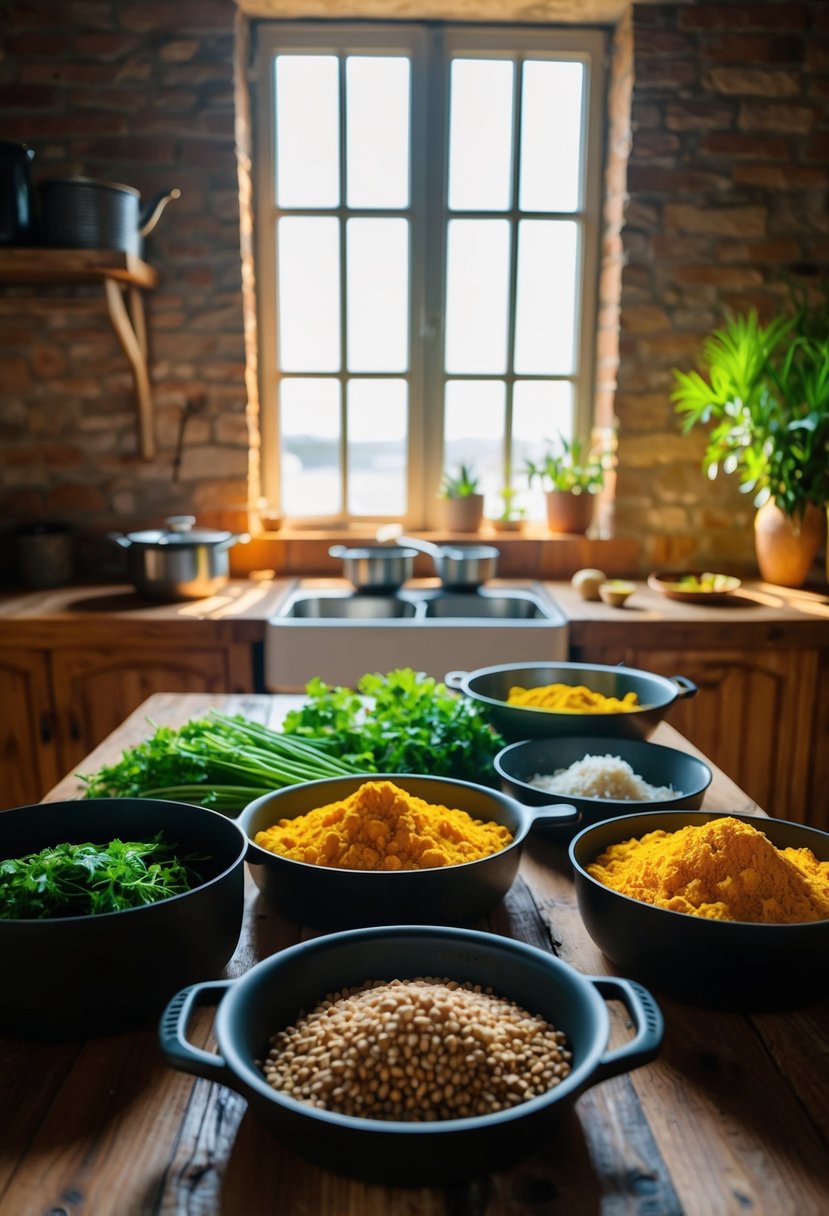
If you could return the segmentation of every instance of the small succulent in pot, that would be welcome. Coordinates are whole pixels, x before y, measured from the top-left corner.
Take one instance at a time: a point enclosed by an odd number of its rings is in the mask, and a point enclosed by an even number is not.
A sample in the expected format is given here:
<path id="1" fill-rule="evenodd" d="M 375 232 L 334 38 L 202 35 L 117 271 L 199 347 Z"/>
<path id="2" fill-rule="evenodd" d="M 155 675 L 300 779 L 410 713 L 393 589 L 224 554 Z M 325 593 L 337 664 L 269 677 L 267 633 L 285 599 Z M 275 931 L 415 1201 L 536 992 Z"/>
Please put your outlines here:
<path id="1" fill-rule="evenodd" d="M 604 470 L 601 453 L 577 438 L 569 440 L 560 433 L 557 446 L 551 445 L 538 461 L 527 459 L 525 467 L 529 487 L 539 481 L 546 493 L 547 521 L 552 531 L 568 533 L 585 533 L 592 521 L 595 496 L 604 486 Z"/>
<path id="2" fill-rule="evenodd" d="M 446 499 L 458 499 L 465 498 L 480 494 L 480 480 L 474 473 L 471 466 L 460 464 L 456 472 L 445 471 L 439 497 Z"/>
<path id="3" fill-rule="evenodd" d="M 480 527 L 483 517 L 484 496 L 480 488 L 480 480 L 469 465 L 461 464 L 455 472 L 446 471 L 444 474 L 439 497 L 442 501 L 444 526 L 450 531 L 475 532 Z"/>

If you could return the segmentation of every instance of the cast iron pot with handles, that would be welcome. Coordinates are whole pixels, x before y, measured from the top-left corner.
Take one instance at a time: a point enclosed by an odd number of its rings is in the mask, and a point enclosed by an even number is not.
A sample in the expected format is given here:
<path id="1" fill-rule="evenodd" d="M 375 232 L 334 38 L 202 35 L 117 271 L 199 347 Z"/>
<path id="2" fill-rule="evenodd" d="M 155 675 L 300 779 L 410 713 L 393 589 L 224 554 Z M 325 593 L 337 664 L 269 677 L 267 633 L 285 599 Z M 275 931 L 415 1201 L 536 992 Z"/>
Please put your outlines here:
<path id="1" fill-rule="evenodd" d="M 248 804 L 237 819 L 250 841 L 246 859 L 252 876 L 266 899 L 290 920 L 316 928 L 332 930 L 381 924 L 412 923 L 472 924 L 488 913 L 502 899 L 516 877 L 524 841 L 531 831 L 550 825 L 578 825 L 581 813 L 571 805 L 552 799 L 547 807 L 527 807 L 508 795 L 482 785 L 444 777 L 407 774 L 358 774 L 306 782 L 265 794 Z M 505 825 L 513 839 L 497 853 L 460 864 L 412 870 L 354 870 L 308 863 L 281 856 L 255 843 L 256 834 L 284 819 L 290 819 L 346 799 L 366 782 L 388 782 L 429 804 L 461 809 L 474 818 Z"/>
<path id="2" fill-rule="evenodd" d="M 449 671 L 444 678 L 447 686 L 471 698 L 492 724 L 509 742 L 534 738 L 592 735 L 604 738 L 648 739 L 677 699 L 693 697 L 699 689 L 689 678 L 678 675 L 668 677 L 629 667 L 567 662 L 539 662 L 532 664 L 518 662 L 481 668 L 471 671 Z M 637 707 L 630 711 L 599 713 L 563 712 L 508 703 L 510 689 L 515 686 L 527 689 L 557 684 L 586 687 L 605 696 L 620 699 L 632 691 L 637 697 Z"/>
<path id="3" fill-rule="evenodd" d="M 110 533 L 108 538 L 127 551 L 128 574 L 138 592 L 150 598 L 165 600 L 198 599 L 214 594 L 229 581 L 229 549 L 238 543 L 246 543 L 251 539 L 247 533 L 238 534 L 195 527 L 195 516 L 177 516 L 166 519 L 164 528 L 128 533 Z"/>
<path id="4" fill-rule="evenodd" d="M 443 1184 L 508 1166 L 545 1140 L 557 1120 L 588 1087 L 651 1062 L 657 1056 L 663 1035 L 663 1017 L 650 992 L 636 983 L 614 977 L 587 977 L 544 950 L 496 934 L 439 926 L 397 925 L 327 935 L 287 948 L 261 962 L 238 979 L 196 984 L 177 993 L 162 1016 L 159 1031 L 162 1052 L 174 1068 L 222 1084 L 242 1095 L 265 1126 L 294 1151 L 322 1167 L 380 1183 L 418 1186 Z M 269 1086 L 258 1063 L 266 1057 L 270 1038 L 331 993 L 372 980 L 414 979 L 423 975 L 482 985 L 541 1016 L 566 1035 L 572 1055 L 570 1074 L 543 1095 L 488 1115 L 437 1121 L 405 1122 L 359 1118 L 303 1104 Z M 215 1020 L 216 1054 L 194 1047 L 187 1040 L 188 1025 L 196 1007 L 218 1004 Z M 610 1023 L 606 1000 L 621 1000 L 635 1026 L 632 1040 L 608 1051 Z"/>

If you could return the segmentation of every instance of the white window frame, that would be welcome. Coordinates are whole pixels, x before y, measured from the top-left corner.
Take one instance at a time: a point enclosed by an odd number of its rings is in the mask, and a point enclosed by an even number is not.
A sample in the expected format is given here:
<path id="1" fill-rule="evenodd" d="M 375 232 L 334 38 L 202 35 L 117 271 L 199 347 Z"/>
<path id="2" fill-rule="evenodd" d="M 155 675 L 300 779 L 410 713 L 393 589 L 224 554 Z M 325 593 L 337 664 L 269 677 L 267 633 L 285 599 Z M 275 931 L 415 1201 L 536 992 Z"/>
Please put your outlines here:
<path id="1" fill-rule="evenodd" d="M 254 133 L 254 198 L 263 489 L 272 505 L 280 502 L 278 410 L 276 234 L 280 211 L 275 198 L 274 57 L 280 53 L 383 54 L 404 53 L 411 58 L 411 196 L 408 210 L 352 208 L 296 209 L 300 214 L 317 213 L 340 219 L 350 215 L 404 216 L 410 220 L 410 302 L 409 345 L 408 513 L 401 521 L 408 529 L 438 527 L 438 493 L 443 470 L 443 401 L 447 376 L 443 370 L 444 330 L 445 242 L 448 218 L 478 213 L 446 211 L 446 190 L 448 155 L 448 65 L 452 57 L 557 58 L 583 62 L 585 70 L 582 128 L 587 141 L 578 211 L 543 214 L 543 218 L 575 220 L 580 226 L 578 281 L 581 289 L 576 314 L 577 351 L 574 375 L 536 377 L 574 382 L 573 433 L 587 439 L 593 422 L 597 288 L 601 226 L 606 37 L 604 30 L 520 25 L 490 26 L 426 23 L 320 22 L 261 22 L 256 27 L 256 53 L 251 74 Z M 513 380 L 532 378 L 512 374 L 513 328 L 511 324 L 507 373 L 467 377 L 503 381 L 507 384 L 507 434 L 504 472 L 510 464 L 509 431 Z M 514 323 L 515 289 L 515 242 L 518 216 L 533 218 L 536 213 L 516 210 L 480 213 L 510 221 L 512 236 L 510 315 Z M 332 517 L 290 520 L 297 527 L 340 527 L 379 518 L 348 516 L 344 510 Z M 348 379 L 343 332 L 341 371 L 333 376 L 344 386 Z M 513 156 L 517 159 L 520 134 L 517 112 Z M 345 442 L 341 446 L 341 466 L 345 469 Z"/>

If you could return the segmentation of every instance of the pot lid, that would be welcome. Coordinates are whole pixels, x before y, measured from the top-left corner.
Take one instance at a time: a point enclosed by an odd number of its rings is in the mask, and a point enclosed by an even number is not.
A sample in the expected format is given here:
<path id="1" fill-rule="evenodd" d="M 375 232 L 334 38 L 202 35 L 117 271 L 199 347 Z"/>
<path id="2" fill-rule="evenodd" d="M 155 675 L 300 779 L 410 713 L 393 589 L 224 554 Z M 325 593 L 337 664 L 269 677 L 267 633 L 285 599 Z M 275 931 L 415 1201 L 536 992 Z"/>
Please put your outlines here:
<path id="1" fill-rule="evenodd" d="M 163 528 L 127 533 L 128 539 L 133 543 L 151 546 L 180 547 L 217 544 L 229 540 L 233 534 L 227 531 L 195 527 L 195 516 L 175 516 L 167 519 Z"/>

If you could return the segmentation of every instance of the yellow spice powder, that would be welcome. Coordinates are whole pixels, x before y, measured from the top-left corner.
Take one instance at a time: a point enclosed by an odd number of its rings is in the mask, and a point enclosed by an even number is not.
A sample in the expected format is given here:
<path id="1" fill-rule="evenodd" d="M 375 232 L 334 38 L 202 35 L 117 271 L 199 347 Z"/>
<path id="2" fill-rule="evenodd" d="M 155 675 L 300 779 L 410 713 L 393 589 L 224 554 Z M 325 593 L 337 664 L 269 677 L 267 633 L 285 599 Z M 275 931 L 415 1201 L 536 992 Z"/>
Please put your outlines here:
<path id="1" fill-rule="evenodd" d="M 520 686 L 510 687 L 506 704 L 524 707 L 551 710 L 561 713 L 603 713 L 630 712 L 642 708 L 638 703 L 637 694 L 632 691 L 619 698 L 602 694 L 581 685 L 569 685 L 560 683 L 526 689 Z"/>
<path id="2" fill-rule="evenodd" d="M 513 839 L 508 829 L 498 823 L 474 819 L 464 811 L 430 804 L 387 781 L 368 781 L 346 798 L 292 819 L 282 819 L 275 826 L 255 834 L 255 844 L 279 855 L 313 864 L 356 870 L 409 870 L 448 866 L 479 859 L 504 849 Z"/>
<path id="3" fill-rule="evenodd" d="M 655 831 L 611 846 L 586 868 L 590 875 L 620 893 L 663 908 L 717 920 L 783 924 L 809 922 L 829 918 L 829 862 L 820 862 L 809 849 L 777 849 L 760 830 L 733 817 L 723 817 L 699 826 L 687 826 L 675 832 Z"/>

